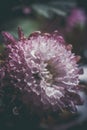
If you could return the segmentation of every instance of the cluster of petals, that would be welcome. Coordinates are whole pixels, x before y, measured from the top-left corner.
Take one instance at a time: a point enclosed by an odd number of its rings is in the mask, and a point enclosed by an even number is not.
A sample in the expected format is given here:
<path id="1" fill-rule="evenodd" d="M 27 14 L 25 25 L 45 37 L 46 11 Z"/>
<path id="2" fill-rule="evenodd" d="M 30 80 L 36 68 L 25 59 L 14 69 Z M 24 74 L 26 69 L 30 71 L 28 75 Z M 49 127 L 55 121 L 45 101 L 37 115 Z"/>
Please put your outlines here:
<path id="1" fill-rule="evenodd" d="M 4 35 L 5 51 L 5 55 L 4 62 L 1 64 L 0 69 L 0 75 L 1 79 L 0 82 L 1 88 L 10 86 L 18 89 L 23 93 L 23 102 L 27 104 L 34 112 L 38 112 L 40 110 L 45 112 L 50 111 L 60 111 L 67 110 L 73 112 L 77 111 L 76 110 L 76 106 L 81 104 L 81 101 L 78 90 L 79 86 L 79 78 L 80 70 L 78 67 L 77 63 L 79 59 L 79 56 L 75 56 L 75 54 L 71 52 L 72 46 L 66 44 L 62 36 L 57 32 L 55 32 L 51 34 L 46 33 L 42 33 L 38 31 L 31 34 L 30 35 L 27 39 L 24 35 L 24 34 L 20 28 L 18 28 L 18 40 L 13 37 L 12 35 L 7 32 L 2 32 L 3 37 Z"/>

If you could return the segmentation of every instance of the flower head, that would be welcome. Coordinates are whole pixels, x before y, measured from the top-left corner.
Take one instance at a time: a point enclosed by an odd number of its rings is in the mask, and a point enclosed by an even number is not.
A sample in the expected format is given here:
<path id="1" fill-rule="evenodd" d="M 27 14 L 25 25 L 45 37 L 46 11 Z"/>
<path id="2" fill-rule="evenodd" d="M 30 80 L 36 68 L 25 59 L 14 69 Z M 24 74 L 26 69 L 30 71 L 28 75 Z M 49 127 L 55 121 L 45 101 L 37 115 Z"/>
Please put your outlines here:
<path id="1" fill-rule="evenodd" d="M 73 28 L 78 27 L 78 24 L 80 28 L 85 26 L 86 22 L 86 15 L 84 11 L 84 10 L 77 8 L 75 8 L 71 10 L 71 13 L 68 17 L 66 21 L 67 27 L 68 30 L 72 30 Z"/>
<path id="2" fill-rule="evenodd" d="M 62 36 L 59 35 L 58 32 L 54 32 L 53 34 L 49 34 L 45 33 L 37 32 L 32 33 L 28 38 L 25 37 L 21 29 L 19 27 L 18 32 L 19 38 L 18 40 L 14 39 L 12 35 L 6 32 L 1 33 L 4 35 L 5 43 L 6 47 L 5 52 L 5 57 L 4 62 L 1 66 L 0 71 L 1 81 L 0 81 L 2 89 L 4 87 L 8 87 L 8 86 L 19 89 L 23 94 L 23 102 L 29 106 L 30 106 L 31 110 L 31 111 L 38 112 L 41 110 L 41 112 L 54 111 L 59 111 L 68 110 L 74 112 L 76 111 L 76 105 L 80 105 L 81 101 L 80 97 L 78 93 L 78 87 L 79 81 L 78 77 L 80 71 L 77 64 L 79 57 L 74 55 L 71 51 L 72 46 L 70 45 L 66 45 L 66 44 Z"/>

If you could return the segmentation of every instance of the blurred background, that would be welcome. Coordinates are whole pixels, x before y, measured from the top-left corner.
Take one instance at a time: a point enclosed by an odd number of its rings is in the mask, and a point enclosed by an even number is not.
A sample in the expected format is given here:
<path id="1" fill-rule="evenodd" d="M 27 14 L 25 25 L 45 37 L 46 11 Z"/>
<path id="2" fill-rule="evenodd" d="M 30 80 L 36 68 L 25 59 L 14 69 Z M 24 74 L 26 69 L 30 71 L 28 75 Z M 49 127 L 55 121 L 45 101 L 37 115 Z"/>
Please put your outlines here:
<path id="1" fill-rule="evenodd" d="M 78 114 L 72 115 L 70 113 L 64 112 L 64 113 L 60 115 L 59 119 L 54 124 L 54 120 L 49 118 L 49 120 L 44 123 L 42 121 L 39 129 L 54 130 L 83 130 L 81 129 L 86 130 L 87 128 L 87 78 L 87 1 L 85 0 L 0 0 L 0 32 L 4 31 L 8 31 L 9 32 L 17 38 L 17 30 L 18 26 L 21 26 L 24 31 L 25 35 L 27 36 L 32 32 L 38 30 L 42 31 L 43 32 L 48 32 L 50 33 L 56 30 L 58 30 L 61 35 L 63 36 L 67 43 L 72 44 L 73 46 L 73 52 L 82 57 L 79 63 L 79 67 L 83 67 L 84 73 L 81 77 L 80 75 L 81 84 L 83 85 L 82 90 L 81 96 L 84 98 L 84 105 L 80 107 L 78 107 Z M 3 50 L 3 39 L 1 35 L 0 33 L 0 36 L 0 52 L 4 51 Z"/>

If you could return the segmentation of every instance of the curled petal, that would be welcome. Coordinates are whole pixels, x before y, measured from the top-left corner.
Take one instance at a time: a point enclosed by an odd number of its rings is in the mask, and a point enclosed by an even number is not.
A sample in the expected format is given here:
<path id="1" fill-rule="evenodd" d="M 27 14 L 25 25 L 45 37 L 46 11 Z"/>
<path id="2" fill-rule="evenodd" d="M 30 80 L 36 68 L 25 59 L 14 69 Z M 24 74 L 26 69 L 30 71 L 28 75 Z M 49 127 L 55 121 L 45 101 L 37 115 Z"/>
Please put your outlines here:
<path id="1" fill-rule="evenodd" d="M 10 44 L 10 43 L 14 44 L 16 41 L 12 35 L 10 33 L 6 32 L 3 31 L 2 34 L 4 38 L 5 44 Z"/>
<path id="2" fill-rule="evenodd" d="M 19 40 L 25 39 L 24 38 L 24 34 L 21 28 L 22 27 L 18 27 L 18 34 Z"/>

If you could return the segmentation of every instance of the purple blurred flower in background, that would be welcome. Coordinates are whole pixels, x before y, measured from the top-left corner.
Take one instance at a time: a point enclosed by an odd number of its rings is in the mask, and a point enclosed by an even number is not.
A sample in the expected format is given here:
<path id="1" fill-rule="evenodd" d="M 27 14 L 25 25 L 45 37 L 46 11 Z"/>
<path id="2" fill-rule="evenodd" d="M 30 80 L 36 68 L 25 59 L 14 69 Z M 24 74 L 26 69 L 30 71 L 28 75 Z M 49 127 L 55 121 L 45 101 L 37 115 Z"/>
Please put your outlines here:
<path id="1" fill-rule="evenodd" d="M 73 10 L 72 8 L 70 15 L 67 17 L 66 24 L 67 27 L 66 27 L 68 31 L 72 30 L 74 28 L 80 26 L 78 27 L 83 28 L 85 26 L 86 22 L 86 15 L 84 10 L 79 8 L 74 8 Z"/>
<path id="2" fill-rule="evenodd" d="M 79 56 L 75 56 L 74 53 L 71 52 L 72 46 L 66 44 L 62 36 L 59 35 L 57 31 L 51 34 L 36 32 L 32 33 L 27 39 L 19 27 L 18 31 L 19 39 L 17 40 L 10 34 L 8 32 L 4 32 L 2 33 L 4 37 L 6 47 L 5 52 L 5 58 L 3 63 L 1 64 L 0 69 L 0 78 L 1 76 L 0 85 L 1 83 L 0 89 L 4 87 L 11 87 L 19 89 L 23 94 L 23 102 L 27 105 L 29 106 L 31 111 L 34 111 L 34 113 L 46 112 L 47 113 L 48 111 L 55 112 L 55 111 L 62 112 L 63 110 L 67 110 L 71 112 L 76 112 L 76 105 L 81 105 L 82 103 L 81 99 L 78 93 L 79 93 L 79 78 L 80 70 L 78 67 L 77 63 L 79 59 Z"/>
<path id="3" fill-rule="evenodd" d="M 30 14 L 31 12 L 31 8 L 30 8 L 26 6 L 22 9 L 22 12 L 26 15 Z"/>

